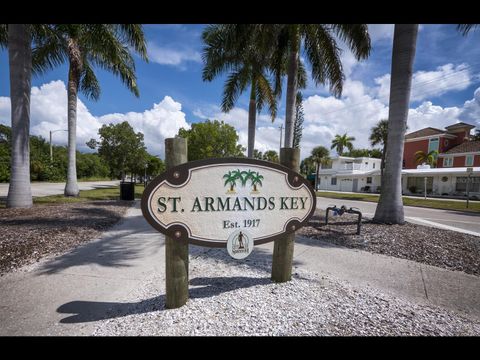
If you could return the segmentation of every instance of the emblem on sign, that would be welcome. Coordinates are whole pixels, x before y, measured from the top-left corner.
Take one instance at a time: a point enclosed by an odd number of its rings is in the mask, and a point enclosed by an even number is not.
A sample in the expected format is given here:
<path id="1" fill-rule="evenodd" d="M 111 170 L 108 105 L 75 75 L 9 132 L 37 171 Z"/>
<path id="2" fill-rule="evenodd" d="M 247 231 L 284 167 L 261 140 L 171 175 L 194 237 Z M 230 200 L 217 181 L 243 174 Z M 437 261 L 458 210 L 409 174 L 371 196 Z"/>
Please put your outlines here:
<path id="1" fill-rule="evenodd" d="M 241 259 L 245 258 L 252 252 L 254 244 L 253 245 L 253 240 L 250 234 L 244 230 L 237 230 L 230 235 L 227 241 L 227 250 L 230 256 L 236 259 Z"/>
<path id="2" fill-rule="evenodd" d="M 281 165 L 265 161 L 240 158 L 223 158 L 188 162 L 170 169 L 154 179 L 146 188 L 142 197 L 142 212 L 147 221 L 156 229 L 174 239 L 185 240 L 198 245 L 218 247 L 226 247 L 234 233 L 236 238 L 231 241 L 238 245 L 235 251 L 244 251 L 248 248 L 242 245 L 245 239 L 250 252 L 254 245 L 272 241 L 286 233 L 290 233 L 305 225 L 316 209 L 316 195 L 311 185 L 299 174 Z"/>

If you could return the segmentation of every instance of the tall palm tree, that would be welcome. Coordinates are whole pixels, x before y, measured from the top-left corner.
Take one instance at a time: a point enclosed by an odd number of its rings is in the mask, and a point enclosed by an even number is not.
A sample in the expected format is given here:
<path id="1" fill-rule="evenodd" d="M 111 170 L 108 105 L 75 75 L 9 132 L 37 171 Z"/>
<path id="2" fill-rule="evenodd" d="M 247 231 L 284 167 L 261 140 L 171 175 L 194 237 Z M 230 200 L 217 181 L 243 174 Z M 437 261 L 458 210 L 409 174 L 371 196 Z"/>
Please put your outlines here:
<path id="1" fill-rule="evenodd" d="M 31 74 L 36 72 L 32 65 L 32 51 L 31 44 L 52 35 L 48 27 L 42 24 L 0 24 L 0 48 L 8 47 L 10 74 L 10 92 L 12 129 L 11 138 L 11 172 L 9 188 L 7 199 L 7 207 L 32 207 L 32 202 L 30 179 L 30 154 L 29 143 L 31 78 Z"/>
<path id="2" fill-rule="evenodd" d="M 433 150 L 427 153 L 423 151 L 420 150 L 415 153 L 415 160 L 417 165 L 425 163 L 430 165 L 432 167 L 436 167 L 438 152 L 437 150 Z"/>
<path id="3" fill-rule="evenodd" d="M 335 135 L 335 137 L 332 141 L 331 149 L 335 149 L 338 155 L 342 156 L 344 152 L 345 147 L 346 148 L 350 151 L 352 151 L 353 147 L 353 145 L 352 141 L 355 141 L 355 137 L 351 137 L 347 135 L 347 133 L 343 134 L 345 135 Z"/>
<path id="4" fill-rule="evenodd" d="M 329 158 L 329 150 L 326 148 L 322 146 L 318 146 L 314 148 L 313 148 L 311 152 L 311 158 L 312 158 L 316 165 L 315 189 L 316 190 L 318 190 L 318 185 L 319 169 L 321 164 L 325 159 Z"/>
<path id="5" fill-rule="evenodd" d="M 118 76 L 131 92 L 138 97 L 139 92 L 136 80 L 134 59 L 131 54 L 131 49 L 138 53 L 142 59 L 148 61 L 145 40 L 141 24 L 56 24 L 51 26 L 57 36 L 47 38 L 46 41 L 40 42 L 33 52 L 35 66 L 43 68 L 52 68 L 68 60 L 69 67 L 67 91 L 68 105 L 68 161 L 67 182 L 65 188 L 65 196 L 78 196 L 79 192 L 76 171 L 76 138 L 77 102 L 79 89 L 87 98 L 98 100 L 100 96 L 100 86 L 92 66 L 97 66 Z"/>
<path id="6" fill-rule="evenodd" d="M 248 142 L 247 153 L 249 158 L 254 158 L 254 152 L 256 121 L 256 115 L 260 112 L 266 103 L 273 122 L 277 114 L 277 103 L 279 92 L 275 92 L 268 74 L 269 56 L 266 52 L 261 50 L 267 48 L 262 45 L 263 38 L 256 24 L 218 24 L 208 26 L 203 32 L 202 37 L 205 44 L 203 55 L 204 66 L 203 73 L 203 81 L 211 81 L 221 73 L 230 73 L 224 87 L 223 96 L 221 107 L 223 112 L 228 112 L 232 110 L 238 98 L 250 84 L 250 96 L 248 116 Z"/>
<path id="7" fill-rule="evenodd" d="M 381 165 L 381 183 L 383 180 L 383 175 L 385 164 L 385 160 L 387 144 L 388 132 L 388 119 L 382 119 L 371 129 L 371 133 L 369 139 L 372 146 L 380 145 L 382 146 Z"/>
<path id="8" fill-rule="evenodd" d="M 2 45 L 5 46 L 5 40 L 7 40 L 8 47 L 10 74 L 10 92 L 12 133 L 11 138 L 12 147 L 11 156 L 11 170 L 10 181 L 7 199 L 7 207 L 32 207 L 32 198 L 30 182 L 30 153 L 29 144 L 31 79 L 32 65 L 31 43 L 32 39 L 31 27 L 27 24 L 9 24 L 8 29 L 2 28 L 3 32 L 7 31 L 7 37 L 2 36 Z"/>
<path id="9" fill-rule="evenodd" d="M 413 66 L 416 48 L 416 41 L 418 30 L 418 24 L 395 24 L 392 57 L 388 130 L 385 171 L 383 183 L 379 200 L 374 217 L 374 221 L 385 223 L 404 224 L 404 218 L 401 177 L 405 133 L 408 115 Z"/>
<path id="10" fill-rule="evenodd" d="M 340 49 L 335 38 L 336 37 L 344 41 L 357 60 L 368 58 L 371 48 L 367 25 L 363 24 L 281 24 L 279 25 L 270 25 L 271 31 L 275 40 L 271 40 L 271 46 L 275 48 L 274 59 L 274 66 L 277 78 L 282 76 L 285 66 L 281 65 L 286 61 L 287 85 L 285 131 L 285 147 L 292 147 L 293 143 L 294 123 L 296 104 L 296 97 L 298 89 L 298 78 L 297 73 L 301 65 L 300 57 L 301 45 L 304 44 L 305 58 L 310 62 L 312 70 L 312 76 L 316 85 L 330 83 L 330 89 L 335 96 L 340 96 L 343 88 L 344 75 L 340 57 Z"/>

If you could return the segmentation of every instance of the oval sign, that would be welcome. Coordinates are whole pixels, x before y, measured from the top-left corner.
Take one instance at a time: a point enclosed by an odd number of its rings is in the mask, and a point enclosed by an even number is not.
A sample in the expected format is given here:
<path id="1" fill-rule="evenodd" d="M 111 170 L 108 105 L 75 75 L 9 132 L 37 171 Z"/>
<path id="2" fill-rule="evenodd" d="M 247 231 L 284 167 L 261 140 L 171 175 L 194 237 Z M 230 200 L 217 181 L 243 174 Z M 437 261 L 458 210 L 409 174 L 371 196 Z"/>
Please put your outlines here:
<path id="1" fill-rule="evenodd" d="M 227 241 L 232 234 L 240 230 L 245 230 L 252 236 L 255 245 L 272 241 L 286 233 L 290 233 L 305 225 L 316 209 L 316 197 L 312 186 L 299 174 L 281 165 L 265 161 L 240 158 L 222 158 L 189 162 L 169 169 L 161 175 L 155 178 L 146 188 L 142 196 L 141 205 L 143 215 L 154 228 L 174 239 L 185 240 L 198 245 L 216 247 L 226 247 Z"/>

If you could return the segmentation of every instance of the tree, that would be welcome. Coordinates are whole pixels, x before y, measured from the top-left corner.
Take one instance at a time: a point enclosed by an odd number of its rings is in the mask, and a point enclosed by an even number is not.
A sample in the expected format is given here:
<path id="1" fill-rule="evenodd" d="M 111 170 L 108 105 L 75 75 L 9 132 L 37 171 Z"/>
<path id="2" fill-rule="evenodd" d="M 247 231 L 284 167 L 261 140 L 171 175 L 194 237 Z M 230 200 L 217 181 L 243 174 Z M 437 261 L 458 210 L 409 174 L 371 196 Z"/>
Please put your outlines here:
<path id="1" fill-rule="evenodd" d="M 333 140 L 332 139 L 331 149 L 335 149 L 338 155 L 342 157 L 344 150 L 344 148 L 348 148 L 349 151 L 352 151 L 353 147 L 352 141 L 354 141 L 356 137 L 349 137 L 346 132 L 345 134 L 341 136 L 337 134 Z"/>
<path id="2" fill-rule="evenodd" d="M 108 165 L 110 169 L 110 175 L 112 178 L 120 176 L 123 182 L 126 171 L 131 172 L 138 171 L 138 166 L 145 164 L 145 153 L 144 136 L 142 132 L 135 133 L 133 129 L 127 121 L 117 124 L 103 125 L 98 131 L 100 138 L 98 153 Z"/>
<path id="3" fill-rule="evenodd" d="M 303 129 L 304 115 L 303 102 L 303 98 L 302 93 L 299 91 L 297 92 L 296 107 L 293 137 L 293 148 L 299 148 L 302 136 Z"/>
<path id="4" fill-rule="evenodd" d="M 374 217 L 374 221 L 383 223 L 404 224 L 404 217 L 401 176 L 405 133 L 408 115 L 412 76 L 416 47 L 416 41 L 418 29 L 418 24 L 395 24 L 392 57 L 391 77 L 388 124 L 388 134 L 384 175 L 380 196 Z"/>
<path id="5" fill-rule="evenodd" d="M 301 161 L 300 168 L 301 173 L 305 175 L 305 177 L 307 177 L 315 171 L 316 171 L 316 165 L 314 160 L 312 156 L 308 156 L 310 157 L 307 157 Z"/>
<path id="6" fill-rule="evenodd" d="M 32 40 L 32 30 L 28 24 L 10 24 L 8 27 L 8 50 L 10 73 L 10 85 L 11 119 L 12 126 L 11 133 L 11 167 L 10 182 L 7 199 L 7 207 L 31 207 L 33 203 L 32 198 L 30 182 L 30 157 L 29 140 L 30 118 L 30 105 L 32 58 L 31 42 Z"/>
<path id="7" fill-rule="evenodd" d="M 65 188 L 65 196 L 78 196 L 79 192 L 77 181 L 76 154 L 76 140 L 77 100 L 79 89 L 87 98 L 98 100 L 100 96 L 100 85 L 93 69 L 93 64 L 118 76 L 121 80 L 134 95 L 138 97 L 139 92 L 136 80 L 134 60 L 130 52 L 135 50 L 143 60 L 147 60 L 146 46 L 142 26 L 137 24 L 56 24 L 50 26 L 56 35 L 39 42 L 33 52 L 34 62 L 36 69 L 54 68 L 67 60 L 69 65 L 67 90 L 68 106 L 68 165 L 67 180 Z"/>
<path id="8" fill-rule="evenodd" d="M 279 158 L 278 153 L 274 150 L 269 150 L 265 152 L 263 156 L 263 160 L 279 163 Z"/>
<path id="9" fill-rule="evenodd" d="M 417 151 L 415 154 L 415 160 L 417 165 L 425 163 L 430 165 L 432 167 L 436 167 L 438 152 L 437 150 L 433 150 L 428 153 L 426 153 L 423 151 Z"/>
<path id="10" fill-rule="evenodd" d="M 263 158 L 263 154 L 262 152 L 257 150 L 258 149 L 254 149 L 253 154 L 253 158 L 256 159 L 262 160 Z"/>
<path id="11" fill-rule="evenodd" d="M 382 146 L 381 167 L 380 165 L 381 171 L 381 185 L 383 181 L 383 176 L 385 164 L 385 160 L 387 144 L 388 134 L 388 119 L 382 119 L 371 129 L 371 133 L 369 139 L 372 146 L 380 145 Z"/>
<path id="12" fill-rule="evenodd" d="M 222 103 L 222 112 L 229 112 L 234 106 L 237 99 L 246 89 L 250 84 L 250 94 L 248 124 L 248 157 L 253 158 L 255 140 L 256 114 L 260 112 L 266 103 L 273 122 L 277 113 L 277 102 L 278 94 L 274 93 L 267 73 L 269 56 L 258 49 L 265 48 L 260 43 L 261 34 L 258 30 L 258 25 L 252 24 L 217 24 L 208 26 L 203 32 L 202 37 L 205 44 L 203 55 L 204 64 L 203 75 L 203 81 L 211 81 L 220 74 L 229 72 L 229 75 L 224 87 Z"/>
<path id="13" fill-rule="evenodd" d="M 318 179 L 320 166 L 322 162 L 329 158 L 329 150 L 326 148 L 322 146 L 318 146 L 314 148 L 313 148 L 311 152 L 311 156 L 316 165 L 315 189 L 316 190 L 318 190 Z"/>
<path id="14" fill-rule="evenodd" d="M 366 59 L 370 52 L 370 38 L 368 34 L 367 24 L 279 24 L 269 26 L 265 31 L 272 34 L 271 46 L 275 49 L 273 60 L 276 78 L 283 76 L 285 69 L 287 74 L 286 112 L 285 127 L 285 147 L 293 147 L 294 122 L 296 105 L 296 97 L 298 89 L 298 71 L 301 65 L 300 56 L 301 45 L 304 44 L 305 52 L 305 58 L 310 62 L 312 76 L 316 85 L 330 84 L 330 89 L 335 96 L 340 96 L 342 92 L 344 77 L 340 56 L 340 50 L 334 36 L 344 41 L 357 60 Z"/>
<path id="15" fill-rule="evenodd" d="M 162 159 L 156 156 L 152 155 L 149 154 L 147 160 L 147 175 L 151 176 L 155 176 L 159 175 L 164 172 L 166 168 L 165 164 Z"/>
<path id="16" fill-rule="evenodd" d="M 230 125 L 226 124 L 222 121 L 215 120 L 213 121 L 208 120 L 204 122 L 192 124 L 192 128 L 188 130 L 181 128 L 178 133 L 178 136 L 188 139 L 188 161 L 211 158 L 232 157 L 242 157 L 245 150 L 241 145 L 237 144 L 239 138 L 235 128 Z"/>
<path id="17" fill-rule="evenodd" d="M 472 138 L 473 141 L 479 141 L 480 139 L 480 130 L 477 129 L 475 132 L 475 134 Z"/>

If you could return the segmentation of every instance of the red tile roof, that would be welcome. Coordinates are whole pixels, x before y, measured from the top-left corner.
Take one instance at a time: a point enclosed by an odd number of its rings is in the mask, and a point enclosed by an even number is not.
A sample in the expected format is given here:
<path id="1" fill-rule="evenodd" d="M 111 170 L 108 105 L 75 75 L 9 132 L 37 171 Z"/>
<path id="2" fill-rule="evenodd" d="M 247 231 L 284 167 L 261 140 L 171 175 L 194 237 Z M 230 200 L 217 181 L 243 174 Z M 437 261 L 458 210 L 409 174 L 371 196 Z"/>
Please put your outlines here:
<path id="1" fill-rule="evenodd" d="M 474 152 L 480 152 L 480 140 L 476 140 L 478 141 L 467 141 L 456 146 L 452 148 L 445 152 L 445 154 L 465 153 Z"/>
<path id="2" fill-rule="evenodd" d="M 411 133 L 405 135 L 405 139 L 411 139 L 428 136 L 442 134 L 446 133 L 446 131 L 431 127 L 426 127 L 428 128 L 421 129 Z"/>

